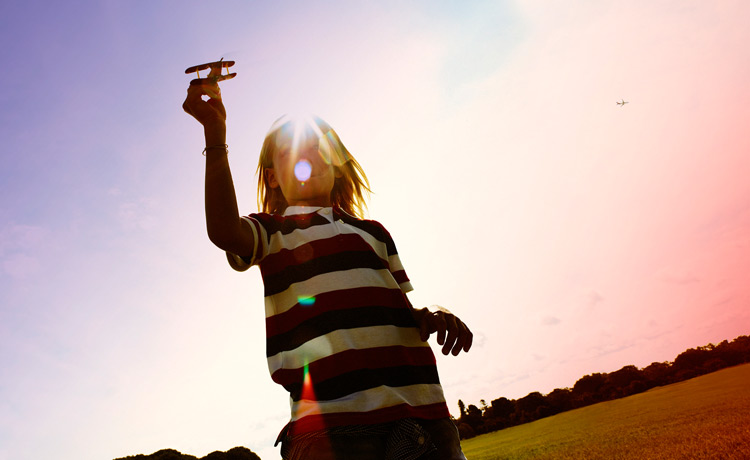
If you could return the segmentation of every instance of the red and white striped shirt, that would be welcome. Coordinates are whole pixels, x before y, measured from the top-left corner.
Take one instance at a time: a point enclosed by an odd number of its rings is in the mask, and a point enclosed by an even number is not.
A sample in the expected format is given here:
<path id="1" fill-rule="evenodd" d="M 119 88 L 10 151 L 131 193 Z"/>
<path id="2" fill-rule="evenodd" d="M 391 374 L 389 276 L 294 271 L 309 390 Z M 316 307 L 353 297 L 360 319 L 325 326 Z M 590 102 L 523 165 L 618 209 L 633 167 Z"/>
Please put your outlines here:
<path id="1" fill-rule="evenodd" d="M 259 265 L 264 283 L 268 366 L 273 380 L 290 392 L 292 431 L 296 434 L 345 425 L 385 423 L 405 418 L 437 419 L 449 416 L 432 351 L 427 343 L 422 341 L 404 293 L 413 289 L 400 261 L 391 236 L 382 225 L 374 221 L 357 219 L 336 208 L 289 207 L 283 215 L 260 213 L 243 218 L 251 225 L 257 244 L 249 257 L 228 256 L 233 269 L 244 270 L 253 265 Z"/>

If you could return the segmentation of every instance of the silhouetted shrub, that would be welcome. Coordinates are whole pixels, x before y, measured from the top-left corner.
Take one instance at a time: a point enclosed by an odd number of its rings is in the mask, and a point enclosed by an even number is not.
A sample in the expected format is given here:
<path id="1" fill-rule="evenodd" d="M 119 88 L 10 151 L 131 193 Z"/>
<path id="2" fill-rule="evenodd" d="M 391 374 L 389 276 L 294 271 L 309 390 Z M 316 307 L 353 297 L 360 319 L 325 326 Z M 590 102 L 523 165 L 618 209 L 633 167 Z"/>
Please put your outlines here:
<path id="1" fill-rule="evenodd" d="M 226 452 L 218 451 L 213 452 L 200 459 L 192 455 L 183 454 L 176 450 L 172 449 L 164 449 L 147 456 L 142 454 L 120 458 L 114 460 L 260 460 L 259 456 L 250 450 L 244 447 L 235 447 Z"/>
<path id="2" fill-rule="evenodd" d="M 649 388 L 646 383 L 640 380 L 638 380 L 630 383 L 626 390 L 626 395 L 631 395 L 644 392 Z"/>
<path id="3" fill-rule="evenodd" d="M 573 406 L 572 401 L 572 393 L 570 389 L 564 388 L 566 389 L 555 389 L 545 397 L 545 402 L 550 408 L 552 414 L 563 412 L 572 409 Z"/>
<path id="4" fill-rule="evenodd" d="M 235 447 L 227 451 L 227 460 L 261 460 L 259 456 L 250 450 L 244 447 Z"/>
<path id="5" fill-rule="evenodd" d="M 459 438 L 462 439 L 468 439 L 472 438 L 476 436 L 476 434 L 474 430 L 471 426 L 466 423 L 460 423 L 457 428 L 459 432 Z"/>

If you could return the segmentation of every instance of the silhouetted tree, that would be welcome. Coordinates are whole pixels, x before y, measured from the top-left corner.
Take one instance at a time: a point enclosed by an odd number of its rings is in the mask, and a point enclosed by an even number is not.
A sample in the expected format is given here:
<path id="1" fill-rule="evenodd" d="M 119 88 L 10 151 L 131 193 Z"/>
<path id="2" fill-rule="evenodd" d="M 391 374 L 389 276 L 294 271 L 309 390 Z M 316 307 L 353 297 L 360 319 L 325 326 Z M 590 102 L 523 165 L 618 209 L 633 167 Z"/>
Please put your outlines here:
<path id="1" fill-rule="evenodd" d="M 480 402 L 482 410 L 472 405 L 466 408 L 460 399 L 459 406 L 461 417 L 457 422 L 462 439 L 483 433 L 535 420 L 539 418 L 608 399 L 639 393 L 653 387 L 665 385 L 730 366 L 750 362 L 750 336 L 739 336 L 731 342 L 724 340 L 718 345 L 709 344 L 695 349 L 689 349 L 677 356 L 674 363 L 666 362 L 655 362 L 641 370 L 631 364 L 611 373 L 596 373 L 582 377 L 577 381 L 572 389 L 556 389 L 546 396 L 534 391 L 520 400 L 510 400 L 504 397 L 493 400 L 488 408 L 484 399 Z"/>
<path id="2" fill-rule="evenodd" d="M 674 371 L 674 374 L 678 381 L 685 380 L 702 374 L 703 365 L 710 359 L 713 345 L 704 347 L 692 348 L 683 352 L 676 357 L 672 366 Z"/>
<path id="3" fill-rule="evenodd" d="M 522 423 L 535 420 L 549 414 L 548 408 L 545 403 L 545 398 L 540 392 L 533 392 L 516 401 L 516 418 Z"/>
<path id="4" fill-rule="evenodd" d="M 213 452 L 200 460 L 260 460 L 260 458 L 254 453 L 248 449 L 243 447 L 236 447 L 231 449 L 225 453 L 220 451 Z"/>
<path id="5" fill-rule="evenodd" d="M 742 363 L 742 354 L 732 349 L 732 345 L 726 340 L 725 340 L 720 343 L 714 348 L 713 353 L 714 358 L 720 359 L 725 362 L 727 367 L 736 365 Z"/>
<path id="6" fill-rule="evenodd" d="M 483 416 L 485 414 L 488 408 L 488 407 L 485 400 L 484 399 L 480 399 L 480 408 L 482 412 Z"/>
<path id="7" fill-rule="evenodd" d="M 750 362 L 750 336 L 739 336 L 730 343 L 723 342 L 716 348 L 721 348 L 721 352 L 720 356 L 730 365 L 732 366 L 748 362 Z"/>
<path id="8" fill-rule="evenodd" d="M 244 447 L 235 447 L 226 452 L 218 451 L 213 452 L 200 459 L 201 460 L 260 460 L 256 453 Z M 164 449 L 147 456 L 142 454 L 120 458 L 114 460 L 199 460 L 197 457 L 190 455 L 181 453 L 173 449 Z"/>
<path id="9" fill-rule="evenodd" d="M 457 427 L 459 434 L 459 438 L 463 440 L 464 439 L 469 439 L 476 436 L 476 434 L 474 430 L 471 426 L 466 423 L 460 423 Z"/>
<path id="10" fill-rule="evenodd" d="M 669 383 L 669 378 L 671 370 L 670 364 L 666 362 L 654 362 L 642 370 L 642 374 L 647 385 L 650 389 L 656 386 L 661 386 Z"/>
<path id="11" fill-rule="evenodd" d="M 724 368 L 728 367 L 728 365 L 724 360 L 719 357 L 713 357 L 705 362 L 702 367 L 703 373 L 711 373 Z"/>
<path id="12" fill-rule="evenodd" d="M 241 446 L 235 447 L 227 451 L 227 460 L 261 460 L 259 456 L 249 449 Z"/>
<path id="13" fill-rule="evenodd" d="M 469 405 L 466 409 L 466 413 L 462 418 L 461 416 L 460 422 L 465 423 L 472 427 L 473 431 L 477 434 L 479 434 L 483 432 L 482 428 L 483 424 L 482 416 L 482 412 L 477 406 L 473 405 Z"/>
<path id="14" fill-rule="evenodd" d="M 515 411 L 515 406 L 513 402 L 507 398 L 502 397 L 492 401 L 491 404 L 490 412 L 493 418 L 498 419 L 502 422 L 506 424 L 510 423 L 510 415 Z"/>
<path id="15" fill-rule="evenodd" d="M 617 371 L 607 374 L 606 381 L 606 394 L 602 395 L 607 399 L 612 399 L 630 395 L 629 391 L 637 387 L 631 387 L 631 383 L 635 381 L 643 380 L 641 372 L 635 365 L 627 365 Z"/>
<path id="16" fill-rule="evenodd" d="M 546 404 L 550 409 L 552 414 L 555 414 L 569 410 L 573 408 L 572 393 L 570 389 L 564 388 L 566 389 L 555 389 L 545 397 Z"/>
<path id="17" fill-rule="evenodd" d="M 606 376 L 598 372 L 593 374 L 584 376 L 575 383 L 572 391 L 575 398 L 575 405 L 578 407 L 587 405 L 601 401 L 600 392 L 606 381 Z"/>

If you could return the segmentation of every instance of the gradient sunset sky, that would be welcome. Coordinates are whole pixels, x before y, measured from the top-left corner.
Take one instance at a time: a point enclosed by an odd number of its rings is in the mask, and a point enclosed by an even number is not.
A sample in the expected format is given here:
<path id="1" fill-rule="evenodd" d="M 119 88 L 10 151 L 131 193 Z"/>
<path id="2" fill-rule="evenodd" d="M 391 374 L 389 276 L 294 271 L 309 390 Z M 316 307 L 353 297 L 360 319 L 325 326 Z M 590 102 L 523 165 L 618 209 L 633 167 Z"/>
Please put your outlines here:
<path id="1" fill-rule="evenodd" d="M 328 120 L 366 171 L 374 190 L 368 214 L 389 228 L 415 290 L 409 297 L 416 306 L 443 305 L 461 317 L 476 334 L 471 353 L 437 359 L 450 410 L 458 416 L 458 398 L 469 404 L 572 386 L 582 375 L 671 360 L 685 349 L 750 334 L 750 27 L 750 2 L 742 1 L 296 1 L 10 1 L 0 5 L 1 80 L 0 108 L 0 460 L 107 459 L 171 448 L 197 456 L 243 444 L 267 460 L 280 458 L 272 443 L 289 416 L 287 392 L 270 380 L 265 359 L 263 292 L 258 270 L 235 274 L 206 236 L 203 209 L 202 127 L 180 109 L 189 80 L 185 67 L 219 59 L 235 60 L 238 77 L 221 85 L 228 114 L 229 154 L 242 213 L 256 212 L 255 167 L 264 135 L 277 116 L 306 109 Z"/>

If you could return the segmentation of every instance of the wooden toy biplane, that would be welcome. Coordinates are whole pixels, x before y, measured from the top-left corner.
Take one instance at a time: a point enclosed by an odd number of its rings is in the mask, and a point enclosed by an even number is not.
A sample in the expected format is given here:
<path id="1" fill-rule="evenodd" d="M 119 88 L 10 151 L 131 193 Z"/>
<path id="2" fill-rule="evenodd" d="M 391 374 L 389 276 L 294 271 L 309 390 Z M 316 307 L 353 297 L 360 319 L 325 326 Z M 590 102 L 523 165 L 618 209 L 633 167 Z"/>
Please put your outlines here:
<path id="1" fill-rule="evenodd" d="M 238 74 L 229 72 L 228 68 L 234 65 L 236 61 L 223 61 L 223 58 L 217 61 L 190 67 L 185 70 L 185 74 L 189 74 L 195 72 L 199 78 L 193 79 L 190 83 L 191 85 L 206 84 L 215 84 L 222 81 L 234 78 Z M 209 75 L 205 78 L 201 78 L 200 71 L 210 69 Z M 222 74 L 223 68 L 227 68 L 227 74 Z"/>

